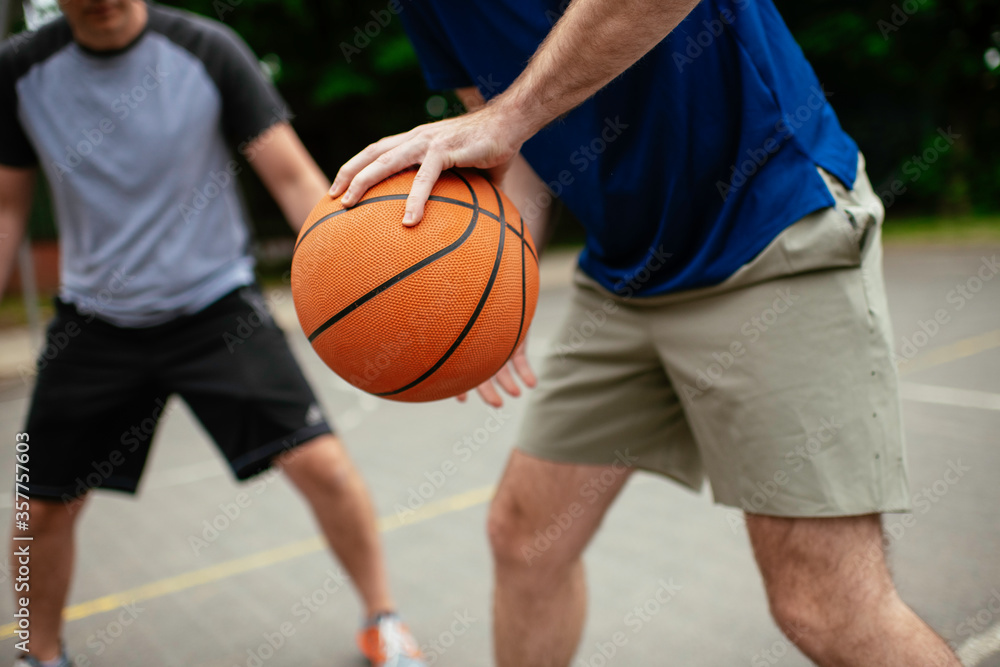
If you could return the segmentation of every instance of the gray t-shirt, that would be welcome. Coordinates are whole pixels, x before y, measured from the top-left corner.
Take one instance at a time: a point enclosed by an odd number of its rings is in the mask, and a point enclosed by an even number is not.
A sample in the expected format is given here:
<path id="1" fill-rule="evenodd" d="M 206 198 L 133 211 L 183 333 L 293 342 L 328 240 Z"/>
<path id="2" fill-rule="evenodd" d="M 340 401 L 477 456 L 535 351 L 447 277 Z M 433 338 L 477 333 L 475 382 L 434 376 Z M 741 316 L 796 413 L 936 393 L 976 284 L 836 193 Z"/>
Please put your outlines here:
<path id="1" fill-rule="evenodd" d="M 0 45 L 0 164 L 15 167 L 42 166 L 51 186 L 61 249 L 61 298 L 85 312 L 127 328 L 151 326 L 200 310 L 235 288 L 253 282 L 253 260 L 249 252 L 250 235 L 236 176 L 245 163 L 234 160 L 231 148 L 240 149 L 270 126 L 289 117 L 285 103 L 259 70 L 258 62 L 244 42 L 227 27 L 189 13 L 150 4 L 148 27 L 131 45 L 114 52 L 91 52 L 74 41 L 65 19 L 60 19 L 31 34 L 17 35 Z"/>

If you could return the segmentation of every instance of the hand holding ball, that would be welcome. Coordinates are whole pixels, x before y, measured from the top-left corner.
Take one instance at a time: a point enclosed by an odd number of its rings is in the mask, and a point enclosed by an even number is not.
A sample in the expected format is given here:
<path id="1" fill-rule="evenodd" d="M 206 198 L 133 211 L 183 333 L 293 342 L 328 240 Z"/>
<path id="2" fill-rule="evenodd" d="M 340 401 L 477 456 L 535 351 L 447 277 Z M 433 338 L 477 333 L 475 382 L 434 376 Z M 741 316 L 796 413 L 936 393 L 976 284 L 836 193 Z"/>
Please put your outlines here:
<path id="1" fill-rule="evenodd" d="M 298 319 L 313 348 L 330 368 L 351 384 L 377 396 L 411 403 L 447 398 L 471 390 L 497 373 L 522 341 L 531 323 L 538 296 L 537 250 L 512 202 L 479 171 L 460 169 L 445 171 L 434 186 L 421 223 L 411 228 L 401 225 L 405 202 L 416 172 L 411 169 L 390 177 L 370 189 L 352 208 L 345 209 L 339 200 L 326 195 L 311 212 L 298 237 L 292 261 L 291 286 Z"/>

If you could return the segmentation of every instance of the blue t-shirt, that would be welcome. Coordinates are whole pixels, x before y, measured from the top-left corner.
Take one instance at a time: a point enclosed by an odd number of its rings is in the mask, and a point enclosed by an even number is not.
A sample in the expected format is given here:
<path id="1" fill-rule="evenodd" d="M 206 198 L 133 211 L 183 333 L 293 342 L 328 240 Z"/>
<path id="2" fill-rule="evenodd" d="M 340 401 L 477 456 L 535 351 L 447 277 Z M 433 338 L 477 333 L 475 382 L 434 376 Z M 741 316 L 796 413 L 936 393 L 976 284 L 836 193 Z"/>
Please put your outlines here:
<path id="1" fill-rule="evenodd" d="M 720 283 L 750 260 L 791 223 L 834 202 L 815 166 L 821 166 L 850 187 L 856 176 L 858 146 L 841 128 L 813 71 L 770 0 L 703 0 L 669 36 L 637 63 L 587 101 L 533 137 L 522 148 L 523 155 L 587 229 L 586 246 L 580 258 L 581 268 L 605 287 L 620 294 L 650 296 Z M 565 7 L 566 0 L 423 0 L 406 3 L 401 15 L 431 89 L 450 89 L 476 85 L 487 99 L 500 93 L 515 80 Z"/>

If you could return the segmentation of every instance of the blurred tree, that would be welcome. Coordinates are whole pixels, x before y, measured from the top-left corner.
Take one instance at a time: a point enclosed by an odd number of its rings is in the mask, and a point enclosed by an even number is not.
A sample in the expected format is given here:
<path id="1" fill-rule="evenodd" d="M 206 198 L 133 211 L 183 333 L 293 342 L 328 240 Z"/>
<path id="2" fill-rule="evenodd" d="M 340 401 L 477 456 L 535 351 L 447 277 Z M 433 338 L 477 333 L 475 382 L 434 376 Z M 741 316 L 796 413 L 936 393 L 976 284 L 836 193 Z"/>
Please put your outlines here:
<path id="1" fill-rule="evenodd" d="M 346 159 L 377 138 L 432 119 L 424 109 L 428 95 L 420 75 L 417 61 L 397 14 L 391 11 L 389 0 L 356 2 L 320 0 L 168 0 L 165 4 L 181 7 L 220 21 L 235 29 L 252 47 L 293 111 L 295 128 L 329 179 Z M 277 208 L 251 172 L 246 169 L 245 190 L 260 236 L 286 235 L 290 233 Z"/>
<path id="2" fill-rule="evenodd" d="M 856 139 L 867 158 L 872 181 L 885 200 L 907 213 L 958 213 L 997 211 L 1000 207 L 1000 35 L 1000 4 L 995 0 L 816 0 L 806 3 L 775 0 L 825 87 L 834 94 L 831 100 L 845 129 Z M 941 132 L 950 132 L 958 138 L 942 151 Z M 897 180 L 907 191 L 895 197 L 890 188 Z"/>
<path id="3" fill-rule="evenodd" d="M 994 0 L 818 0 L 805 3 L 775 0 L 831 97 L 843 125 L 865 152 L 872 182 L 892 207 L 892 215 L 1000 211 L 1000 4 Z M 344 160 L 375 139 L 456 112 L 455 100 L 428 92 L 397 14 L 391 10 L 414 0 L 169 0 L 165 2 L 217 19 L 236 29 L 254 50 L 294 111 L 296 129 L 330 178 Z M 250 171 L 245 170 L 246 193 L 261 237 L 289 234 L 277 208 Z M 33 217 L 33 235 L 50 236 L 52 227 L 42 210 Z M 959 137 L 943 151 L 935 146 L 935 140 L 949 129 Z M 895 181 L 906 191 L 896 196 L 890 189 Z"/>
<path id="4" fill-rule="evenodd" d="M 995 0 L 823 0 L 805 3 L 775 0 L 827 90 L 846 130 L 855 137 L 866 155 L 873 183 L 893 208 L 892 213 L 958 213 L 1000 211 L 1000 4 Z M 415 57 L 392 6 L 405 6 L 406 0 L 392 5 L 386 0 L 365 0 L 354 3 L 313 0 L 167 0 L 225 22 L 239 31 L 261 57 L 273 57 L 276 81 L 297 114 L 296 126 L 330 177 L 341 162 L 371 140 L 455 111 L 453 100 L 434 97 L 425 89 Z M 255 202 L 255 209 L 275 218 L 278 211 L 267 201 Z M 937 138 L 950 130 L 958 138 L 943 151 Z M 267 223 L 265 233 L 276 228 Z"/>

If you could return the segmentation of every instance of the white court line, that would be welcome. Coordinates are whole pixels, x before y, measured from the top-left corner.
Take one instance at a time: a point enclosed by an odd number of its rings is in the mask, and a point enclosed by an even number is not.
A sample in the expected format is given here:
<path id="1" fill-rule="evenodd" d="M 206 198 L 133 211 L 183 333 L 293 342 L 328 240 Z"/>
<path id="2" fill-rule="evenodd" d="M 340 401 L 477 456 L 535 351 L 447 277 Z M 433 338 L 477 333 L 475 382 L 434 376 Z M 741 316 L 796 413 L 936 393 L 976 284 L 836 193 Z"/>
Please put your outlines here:
<path id="1" fill-rule="evenodd" d="M 920 402 L 951 406 L 983 409 L 1000 411 L 1000 394 L 987 392 L 931 385 L 903 382 L 900 386 L 901 395 L 903 399 Z"/>
<path id="2" fill-rule="evenodd" d="M 983 662 L 988 658 L 1000 652 L 1000 623 L 996 623 L 979 635 L 970 638 L 963 643 L 956 652 L 959 659 L 964 667 L 975 667 Z"/>

